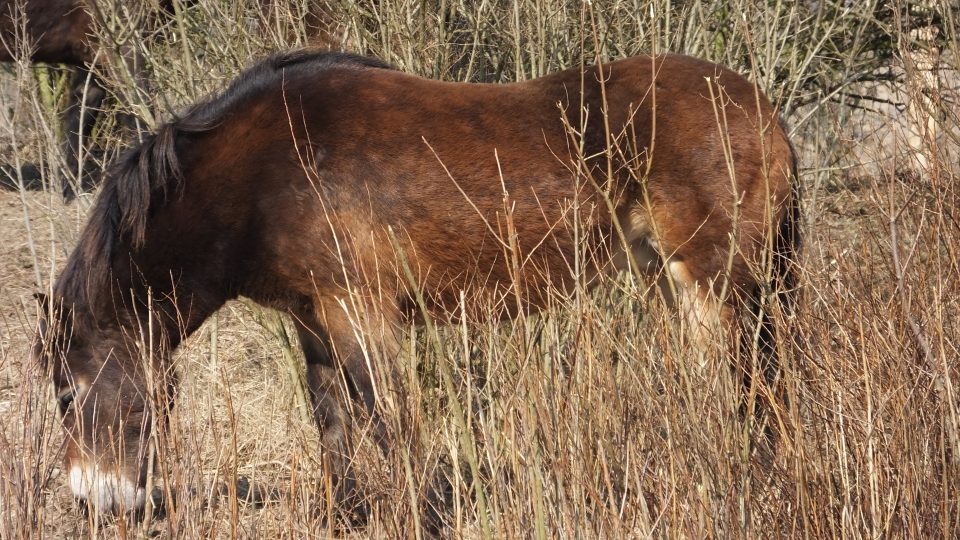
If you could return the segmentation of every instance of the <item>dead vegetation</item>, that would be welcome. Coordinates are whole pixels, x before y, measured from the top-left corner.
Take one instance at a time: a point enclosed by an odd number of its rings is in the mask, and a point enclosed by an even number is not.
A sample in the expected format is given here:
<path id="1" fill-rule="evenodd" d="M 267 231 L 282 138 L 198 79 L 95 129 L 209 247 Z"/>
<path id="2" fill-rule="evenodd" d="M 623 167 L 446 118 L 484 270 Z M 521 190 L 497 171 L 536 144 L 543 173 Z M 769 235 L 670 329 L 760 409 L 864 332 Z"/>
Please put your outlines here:
<path id="1" fill-rule="evenodd" d="M 669 311 L 640 294 L 646 285 L 623 275 L 593 293 L 559 297 L 545 314 L 504 323 L 478 314 L 437 330 L 405 329 L 405 350 L 397 365 L 410 394 L 397 413 L 415 424 L 422 441 L 388 461 L 369 444 L 356 459 L 373 506 L 368 526 L 345 534 L 383 538 L 423 536 L 413 502 L 436 467 L 450 477 L 453 491 L 450 536 L 467 538 L 692 537 L 956 537 L 960 526 L 960 401 L 957 394 L 960 321 L 960 219 L 958 215 L 957 12 L 952 2 L 780 2 L 773 0 L 609 0 L 579 3 L 556 0 L 329 0 L 324 6 L 327 40 L 429 77 L 494 82 L 526 79 L 578 63 L 655 51 L 687 52 L 731 66 L 754 79 L 781 106 L 800 154 L 804 220 L 799 307 L 795 318 L 777 321 L 798 343 L 785 351 L 780 380 L 788 399 L 772 418 L 782 433 L 774 451 L 759 449 L 739 408 L 740 393 L 720 350 L 700 352 L 685 348 Z M 144 523 L 81 513 L 72 502 L 60 471 L 60 438 L 51 390 L 28 355 L 36 313 L 30 293 L 48 286 L 77 235 L 92 197 L 64 206 L 55 192 L 0 194 L 0 537 L 323 537 L 330 512 L 316 430 L 306 418 L 277 324 L 244 303 L 232 303 L 182 346 L 175 360 L 183 382 L 159 466 L 170 500 L 167 515 Z M 103 75 L 114 95 L 106 106 L 134 114 L 148 127 L 217 87 L 266 51 L 306 42 L 306 3 L 237 1 L 182 2 L 146 36 L 129 30 L 150 15 L 122 2 L 102 2 Z M 7 163 L 58 160 L 57 81 L 20 62 L 9 69 L 0 103 L 3 160 Z M 146 64 L 151 91 L 139 92 L 118 50 L 134 46 Z M 108 116 L 93 135 L 109 158 L 122 145 Z M 264 487 L 257 505 L 236 496 L 238 476 Z"/>

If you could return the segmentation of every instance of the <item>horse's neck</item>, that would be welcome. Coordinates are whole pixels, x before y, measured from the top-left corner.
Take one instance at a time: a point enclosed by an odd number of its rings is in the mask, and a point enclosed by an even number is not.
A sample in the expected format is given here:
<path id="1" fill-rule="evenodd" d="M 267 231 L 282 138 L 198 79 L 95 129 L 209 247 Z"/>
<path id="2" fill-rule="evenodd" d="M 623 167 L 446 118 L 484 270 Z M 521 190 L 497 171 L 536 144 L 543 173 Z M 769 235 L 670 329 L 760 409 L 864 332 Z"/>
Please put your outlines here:
<path id="1" fill-rule="evenodd" d="M 206 260 L 217 251 L 205 248 L 217 239 L 217 231 L 207 229 L 194 233 L 181 216 L 194 214 L 189 205 L 196 203 L 193 199 L 186 197 L 168 201 L 166 210 L 150 220 L 142 245 L 133 246 L 128 242 L 117 250 L 129 256 L 116 258 L 112 263 L 117 285 L 133 291 L 139 300 L 136 304 L 151 308 L 161 320 L 163 328 L 174 346 L 193 332 L 226 301 L 225 286 L 215 261 Z"/>
<path id="2" fill-rule="evenodd" d="M 157 284 L 146 290 L 140 289 L 141 301 L 137 303 L 142 306 L 148 306 L 150 310 L 145 310 L 147 316 L 153 319 L 150 327 L 161 332 L 166 345 L 171 351 L 177 347 L 181 341 L 197 330 L 202 324 L 207 319 L 224 304 L 225 299 L 220 296 L 219 291 L 187 286 L 185 280 L 173 287 L 168 283 Z M 140 321 L 145 318 L 141 314 Z"/>
<path id="3" fill-rule="evenodd" d="M 102 299 L 99 311 L 108 310 L 113 312 L 116 316 L 108 318 L 127 339 L 132 339 L 148 345 L 154 352 L 160 354 L 170 354 L 184 338 L 197 328 L 202 321 L 196 319 L 205 317 L 210 314 L 199 309 L 205 303 L 197 301 L 197 294 L 183 286 L 171 291 L 170 284 L 145 282 L 131 283 L 129 267 L 119 268 L 115 266 L 112 273 L 112 299 Z M 112 305 L 103 305 L 104 300 Z"/>

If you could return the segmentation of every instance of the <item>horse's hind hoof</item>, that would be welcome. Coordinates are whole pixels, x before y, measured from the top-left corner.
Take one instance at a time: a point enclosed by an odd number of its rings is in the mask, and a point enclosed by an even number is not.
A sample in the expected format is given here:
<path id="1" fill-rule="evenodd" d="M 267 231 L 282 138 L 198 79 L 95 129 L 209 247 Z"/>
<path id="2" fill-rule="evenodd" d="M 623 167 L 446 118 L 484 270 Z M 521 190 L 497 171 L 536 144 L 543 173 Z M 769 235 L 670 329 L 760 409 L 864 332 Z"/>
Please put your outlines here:
<path id="1" fill-rule="evenodd" d="M 238 501 L 241 501 L 256 508 L 260 508 L 271 502 L 279 501 L 280 497 L 280 491 L 276 488 L 269 488 L 257 483 L 253 482 L 248 478 L 244 476 L 238 476 L 236 483 L 236 497 Z M 225 489 L 225 485 L 222 485 L 220 490 Z"/>
<path id="2" fill-rule="evenodd" d="M 0 188 L 10 191 L 19 191 L 21 187 L 29 191 L 39 191 L 44 188 L 42 172 L 36 164 L 26 164 L 20 167 L 19 171 L 10 165 L 4 165 L 0 166 Z"/>

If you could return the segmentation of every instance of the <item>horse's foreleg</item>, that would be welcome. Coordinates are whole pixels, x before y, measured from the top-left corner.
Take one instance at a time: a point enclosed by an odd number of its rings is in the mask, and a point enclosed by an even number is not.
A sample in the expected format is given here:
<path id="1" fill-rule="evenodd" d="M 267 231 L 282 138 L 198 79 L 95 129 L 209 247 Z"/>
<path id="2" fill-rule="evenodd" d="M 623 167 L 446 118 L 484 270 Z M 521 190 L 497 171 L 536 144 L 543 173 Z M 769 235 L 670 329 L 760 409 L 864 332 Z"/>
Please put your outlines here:
<path id="1" fill-rule="evenodd" d="M 388 449 L 387 434 L 377 402 L 384 385 L 377 366 L 387 353 L 381 350 L 379 354 L 369 348 L 376 342 L 368 329 L 360 330 L 356 321 L 352 321 L 338 306 L 330 306 L 325 310 L 322 323 L 308 325 L 297 321 L 298 334 L 305 354 L 307 367 L 307 380 L 314 409 L 314 416 L 321 433 L 323 449 L 330 463 L 330 472 L 335 483 L 337 501 L 356 517 L 363 517 L 363 503 L 357 496 L 352 462 L 356 454 L 357 435 L 368 436 L 376 442 L 385 453 Z M 358 407 L 362 412 L 365 420 L 358 420 L 352 412 Z"/>
<path id="2" fill-rule="evenodd" d="M 89 158 L 83 155 L 85 144 L 91 134 L 106 92 L 96 78 L 87 69 L 79 68 L 72 75 L 68 107 L 63 111 L 64 139 L 62 148 L 64 163 L 64 169 L 61 175 L 63 196 L 67 201 L 74 200 L 78 191 L 82 192 L 91 189 L 96 182 L 96 173 L 89 168 Z"/>
<path id="3" fill-rule="evenodd" d="M 348 391 L 334 356 L 333 349 L 326 331 L 319 327 L 308 328 L 298 320 L 296 326 L 300 343 L 305 355 L 306 365 L 306 380 L 313 409 L 313 415 L 321 435 L 321 444 L 336 499 L 340 503 L 353 499 L 355 494 L 355 479 L 350 465 L 353 453 L 350 443 L 348 418 L 346 412 L 348 408 Z"/>

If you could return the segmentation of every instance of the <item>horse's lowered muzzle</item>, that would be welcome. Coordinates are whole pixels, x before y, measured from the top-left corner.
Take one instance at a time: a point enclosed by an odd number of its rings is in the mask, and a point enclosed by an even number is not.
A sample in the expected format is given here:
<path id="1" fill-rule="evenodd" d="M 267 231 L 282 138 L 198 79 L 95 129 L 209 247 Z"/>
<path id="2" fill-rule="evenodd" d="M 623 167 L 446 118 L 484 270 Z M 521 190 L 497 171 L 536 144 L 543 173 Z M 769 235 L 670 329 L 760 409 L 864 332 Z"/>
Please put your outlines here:
<path id="1" fill-rule="evenodd" d="M 100 512 L 113 512 L 117 513 L 134 512 L 141 510 L 145 504 L 146 496 L 146 490 L 121 474 L 113 471 L 103 471 L 92 465 L 77 463 L 71 463 L 69 470 L 69 485 L 74 496 L 83 501 L 93 510 Z"/>

